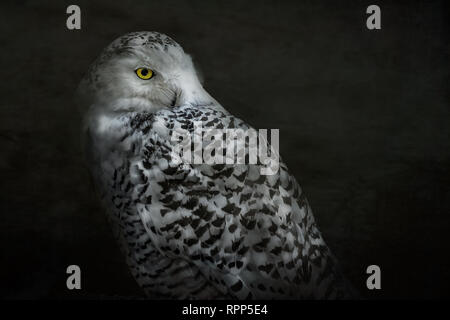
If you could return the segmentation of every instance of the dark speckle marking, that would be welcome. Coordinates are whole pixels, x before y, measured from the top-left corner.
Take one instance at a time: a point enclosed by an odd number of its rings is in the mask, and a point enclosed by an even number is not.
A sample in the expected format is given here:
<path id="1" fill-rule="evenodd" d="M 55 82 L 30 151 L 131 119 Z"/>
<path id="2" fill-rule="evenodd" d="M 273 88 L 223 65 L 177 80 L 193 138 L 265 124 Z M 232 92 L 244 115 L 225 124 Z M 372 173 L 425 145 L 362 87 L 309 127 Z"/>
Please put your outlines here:
<path id="1" fill-rule="evenodd" d="M 243 284 L 241 280 L 238 280 L 235 284 L 231 286 L 231 290 L 235 292 L 236 292 L 240 291 L 243 287 Z"/>

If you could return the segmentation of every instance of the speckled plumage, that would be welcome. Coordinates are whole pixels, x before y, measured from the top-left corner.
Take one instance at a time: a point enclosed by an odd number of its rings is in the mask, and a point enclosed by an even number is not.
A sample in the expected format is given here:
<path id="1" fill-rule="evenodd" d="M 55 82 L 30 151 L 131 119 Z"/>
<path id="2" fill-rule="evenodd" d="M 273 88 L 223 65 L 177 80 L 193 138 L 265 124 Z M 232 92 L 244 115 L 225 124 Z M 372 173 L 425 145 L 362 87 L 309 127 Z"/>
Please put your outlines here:
<path id="1" fill-rule="evenodd" d="M 199 299 L 246 298 L 278 299 L 289 298 L 342 298 L 347 296 L 346 286 L 316 225 L 309 205 L 299 185 L 282 162 L 276 175 L 260 175 L 259 165 L 237 165 L 175 164 L 171 156 L 173 144 L 171 140 L 172 131 L 181 128 L 193 132 L 193 121 L 201 121 L 205 128 L 250 128 L 245 122 L 231 115 L 203 90 L 190 63 L 179 45 L 165 35 L 143 32 L 125 35 L 107 48 L 91 69 L 81 87 L 89 105 L 85 123 L 85 140 L 87 156 L 96 186 L 135 279 L 150 297 Z M 148 103 L 136 99 L 135 93 L 127 97 L 105 95 L 101 91 L 108 83 L 99 78 L 114 60 L 134 54 L 135 50 L 142 52 L 142 48 L 150 55 L 161 55 L 162 63 L 166 63 L 164 55 L 174 55 L 178 59 L 172 59 L 170 71 L 161 71 L 160 85 L 173 95 L 162 101 L 149 97 Z M 186 86 L 184 72 L 195 74 Z M 153 62 L 152 68 L 157 69 L 157 63 Z M 174 72 L 178 66 L 182 73 Z"/>

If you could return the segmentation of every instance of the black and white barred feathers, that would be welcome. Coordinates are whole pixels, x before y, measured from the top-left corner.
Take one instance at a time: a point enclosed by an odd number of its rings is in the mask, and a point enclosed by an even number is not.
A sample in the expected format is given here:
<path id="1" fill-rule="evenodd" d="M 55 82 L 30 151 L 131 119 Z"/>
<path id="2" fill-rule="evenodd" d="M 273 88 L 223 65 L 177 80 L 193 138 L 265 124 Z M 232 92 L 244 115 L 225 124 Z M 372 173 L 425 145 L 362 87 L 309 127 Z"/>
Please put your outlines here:
<path id="1" fill-rule="evenodd" d="M 260 175 L 260 165 L 241 164 L 237 165 L 175 163 L 171 156 L 173 131 L 181 128 L 193 133 L 195 121 L 200 121 L 203 127 L 221 129 L 240 128 L 245 130 L 250 128 L 245 122 L 229 114 L 202 88 L 190 59 L 180 46 L 167 36 L 153 32 L 138 32 L 123 36 L 108 46 L 91 68 L 80 86 L 81 105 L 86 109 L 84 136 L 87 157 L 96 187 L 132 273 L 140 286 L 153 298 L 198 299 L 292 299 L 306 298 L 323 299 L 348 298 L 347 287 L 315 223 L 312 212 L 301 189 L 282 161 L 275 175 Z M 134 74 L 138 67 L 146 67 L 154 72 L 154 77 L 148 81 L 141 80 Z"/>

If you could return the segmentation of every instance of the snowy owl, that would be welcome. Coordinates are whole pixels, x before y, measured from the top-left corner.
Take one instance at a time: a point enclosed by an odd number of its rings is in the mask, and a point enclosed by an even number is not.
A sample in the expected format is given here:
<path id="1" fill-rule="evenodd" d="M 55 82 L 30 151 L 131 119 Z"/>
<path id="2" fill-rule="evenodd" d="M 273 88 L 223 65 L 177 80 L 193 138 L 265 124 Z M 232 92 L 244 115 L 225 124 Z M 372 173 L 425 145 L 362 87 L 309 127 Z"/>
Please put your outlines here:
<path id="1" fill-rule="evenodd" d="M 183 299 L 331 299 L 348 297 L 347 285 L 317 227 L 310 207 L 300 187 L 283 162 L 279 161 L 279 170 L 271 175 L 260 174 L 260 164 L 199 164 L 173 162 L 172 151 L 174 142 L 171 138 L 173 131 L 182 128 L 191 132 L 196 121 L 209 128 L 239 128 L 247 131 L 251 127 L 228 112 L 204 90 L 191 60 L 179 44 L 167 36 L 156 32 L 135 32 L 123 36 L 112 42 L 91 66 L 79 87 L 80 104 L 84 111 L 83 134 L 87 160 L 95 186 L 133 276 L 149 297 Z"/>

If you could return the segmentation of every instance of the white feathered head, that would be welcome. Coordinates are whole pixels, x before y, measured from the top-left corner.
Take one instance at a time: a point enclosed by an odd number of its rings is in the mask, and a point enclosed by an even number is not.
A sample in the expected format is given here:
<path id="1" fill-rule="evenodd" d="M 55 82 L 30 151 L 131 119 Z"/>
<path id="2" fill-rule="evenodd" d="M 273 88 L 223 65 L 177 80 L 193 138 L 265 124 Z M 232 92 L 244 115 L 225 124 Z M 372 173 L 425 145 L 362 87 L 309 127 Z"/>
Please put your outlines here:
<path id="1" fill-rule="evenodd" d="M 186 103 L 199 104 L 214 100 L 204 91 L 190 56 L 186 54 L 180 45 L 166 35 L 155 32 L 133 32 L 120 37 L 107 46 L 91 66 L 87 74 L 81 82 L 79 87 L 78 94 L 82 108 L 101 108 L 111 111 L 143 111 L 154 112 L 163 108 Z"/>

